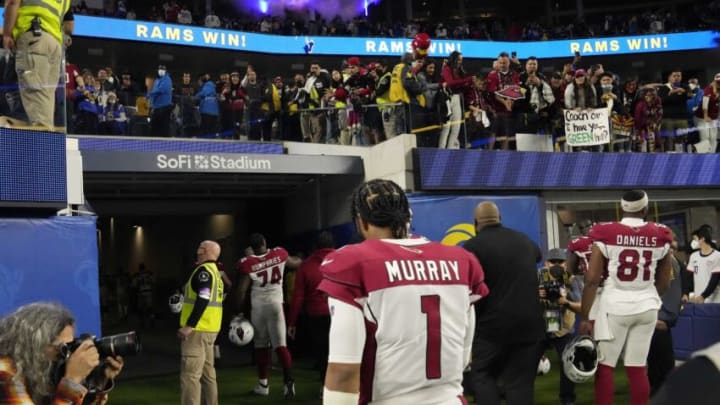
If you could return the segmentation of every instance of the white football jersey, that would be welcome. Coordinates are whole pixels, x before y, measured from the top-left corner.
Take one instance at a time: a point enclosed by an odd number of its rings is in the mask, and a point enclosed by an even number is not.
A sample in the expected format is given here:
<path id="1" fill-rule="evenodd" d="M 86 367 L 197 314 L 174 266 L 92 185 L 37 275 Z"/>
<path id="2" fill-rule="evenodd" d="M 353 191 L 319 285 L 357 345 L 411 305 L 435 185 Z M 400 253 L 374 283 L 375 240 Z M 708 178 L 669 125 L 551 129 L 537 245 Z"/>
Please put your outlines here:
<path id="1" fill-rule="evenodd" d="M 700 251 L 693 252 L 690 257 L 688 263 L 687 270 L 693 272 L 694 290 L 695 296 L 698 296 L 704 292 L 711 278 L 714 273 L 720 273 L 720 252 L 713 250 L 709 255 L 703 256 Z M 706 303 L 720 303 L 720 289 L 716 288 L 716 290 L 709 296 L 705 300 Z"/>
<path id="2" fill-rule="evenodd" d="M 635 218 L 624 218 L 621 222 L 603 223 L 595 225 L 589 235 L 607 260 L 607 265 L 601 298 L 605 312 L 618 315 L 633 315 L 653 309 L 660 309 L 661 303 L 655 285 L 655 276 L 658 263 L 669 253 L 672 237 L 670 229 L 663 225 L 645 221 Z"/>
<path id="3" fill-rule="evenodd" d="M 286 250 L 280 247 L 269 249 L 264 255 L 251 255 L 240 260 L 238 264 L 238 271 L 249 276 L 252 280 L 251 289 L 251 304 L 255 306 L 267 304 L 283 303 L 283 278 L 285 265 L 288 258 L 288 254 Z"/>
<path id="4" fill-rule="evenodd" d="M 399 240 L 369 240 L 340 249 L 327 256 L 321 269 L 324 278 L 319 287 L 331 297 L 353 306 L 363 312 L 366 336 L 361 365 L 360 404 L 434 405 L 447 402 L 461 404 L 462 374 L 466 361 L 464 354 L 474 332 L 468 322 L 468 316 L 472 302 L 487 294 L 482 269 L 474 256 L 461 248 L 445 246 L 420 238 Z"/>

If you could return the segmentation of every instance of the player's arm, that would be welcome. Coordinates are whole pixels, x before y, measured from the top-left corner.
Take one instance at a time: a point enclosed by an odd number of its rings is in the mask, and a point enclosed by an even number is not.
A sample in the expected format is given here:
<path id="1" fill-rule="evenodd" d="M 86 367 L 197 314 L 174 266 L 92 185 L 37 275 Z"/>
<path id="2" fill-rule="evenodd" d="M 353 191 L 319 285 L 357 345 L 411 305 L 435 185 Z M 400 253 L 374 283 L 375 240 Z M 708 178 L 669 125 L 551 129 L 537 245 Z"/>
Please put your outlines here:
<path id="1" fill-rule="evenodd" d="M 582 296 L 581 311 L 581 317 L 582 321 L 581 328 L 581 334 L 585 334 L 589 332 L 589 313 L 597 294 L 597 290 L 601 283 L 603 270 L 606 266 L 606 259 L 601 250 L 597 245 L 593 245 L 592 250 L 589 268 L 585 275 L 585 284 Z M 586 324 L 584 328 L 582 324 Z"/>
<path id="2" fill-rule="evenodd" d="M 670 286 L 671 281 L 672 277 L 672 252 L 668 252 L 658 263 L 658 264 L 655 276 L 655 285 L 658 293 L 661 298 Z"/>
<path id="3" fill-rule="evenodd" d="M 470 364 L 472 356 L 472 345 L 475 333 L 476 318 L 475 307 L 474 305 L 471 305 L 468 310 L 466 315 L 467 319 L 467 327 L 465 335 L 464 347 L 463 356 L 464 362 L 463 367 L 466 367 Z"/>
<path id="4" fill-rule="evenodd" d="M 235 307 L 236 311 L 241 313 L 245 313 L 246 308 L 245 307 L 247 300 L 247 295 L 252 282 L 252 281 L 249 275 L 244 273 L 240 273 L 237 279 L 236 287 L 235 302 Z"/>
<path id="5" fill-rule="evenodd" d="M 302 262 L 302 259 L 297 256 L 288 256 L 286 263 L 287 268 L 298 269 Z"/>
<path id="6" fill-rule="evenodd" d="M 360 368 L 366 335 L 364 318 L 361 309 L 337 299 L 330 297 L 328 301 L 331 314 L 331 324 L 329 336 L 329 349 L 328 366 L 326 375 L 323 399 L 323 405 L 357 405 L 359 397 L 360 377 Z"/>
<path id="7" fill-rule="evenodd" d="M 191 312 L 184 326 L 178 330 L 178 337 L 181 339 L 186 339 L 195 327 L 201 318 L 205 310 L 209 304 L 212 291 L 212 274 L 203 267 L 196 272 L 191 281 L 191 287 L 196 293 L 196 299 Z M 216 282 L 220 282 L 220 280 L 216 280 Z"/>
<path id="8" fill-rule="evenodd" d="M 716 272 L 713 272 L 711 278 L 708 283 L 707 287 L 705 289 L 700 295 L 700 297 L 695 297 L 697 303 L 701 303 L 711 295 L 714 293 L 720 281 L 720 273 Z"/>

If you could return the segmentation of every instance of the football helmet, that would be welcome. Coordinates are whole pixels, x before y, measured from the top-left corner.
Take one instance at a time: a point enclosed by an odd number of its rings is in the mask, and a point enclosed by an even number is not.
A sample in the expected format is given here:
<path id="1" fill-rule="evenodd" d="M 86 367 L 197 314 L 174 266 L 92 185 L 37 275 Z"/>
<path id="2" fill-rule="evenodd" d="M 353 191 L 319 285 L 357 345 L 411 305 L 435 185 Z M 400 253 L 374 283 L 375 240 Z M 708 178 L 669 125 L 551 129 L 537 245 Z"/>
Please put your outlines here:
<path id="1" fill-rule="evenodd" d="M 431 41 L 430 37 L 425 33 L 418 33 L 414 38 L 411 44 L 415 55 L 416 59 L 421 59 L 426 57 L 428 53 L 428 48 L 430 47 Z"/>
<path id="2" fill-rule="evenodd" d="M 229 340 L 234 344 L 238 346 L 244 346 L 248 344 L 253 339 L 254 333 L 254 329 L 251 323 L 241 315 L 237 315 L 239 316 L 234 317 L 230 324 L 229 333 Z"/>
<path id="3" fill-rule="evenodd" d="M 589 381 L 594 375 L 598 366 L 598 351 L 595 341 L 589 336 L 577 336 L 570 341 L 565 348 L 562 355 L 563 368 L 568 379 L 576 383 L 583 383 Z"/>
<path id="4" fill-rule="evenodd" d="M 168 302 L 171 313 L 176 314 L 180 313 L 182 309 L 182 306 L 184 298 L 183 294 L 177 293 L 173 294 L 169 298 Z"/>
<path id="5" fill-rule="evenodd" d="M 544 375 L 548 374 L 551 368 L 551 364 L 549 360 L 546 356 L 543 356 L 540 360 L 538 364 L 537 371 L 537 375 Z"/>

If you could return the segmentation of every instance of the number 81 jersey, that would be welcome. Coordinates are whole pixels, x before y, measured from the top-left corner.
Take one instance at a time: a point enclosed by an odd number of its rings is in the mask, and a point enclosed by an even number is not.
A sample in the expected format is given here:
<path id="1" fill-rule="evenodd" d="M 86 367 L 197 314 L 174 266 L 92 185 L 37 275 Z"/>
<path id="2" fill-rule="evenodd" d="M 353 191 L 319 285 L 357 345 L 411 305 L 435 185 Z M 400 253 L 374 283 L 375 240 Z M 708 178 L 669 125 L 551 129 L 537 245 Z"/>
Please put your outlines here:
<path id="1" fill-rule="evenodd" d="M 655 287 L 655 276 L 658 263 L 668 254 L 672 240 L 671 230 L 664 225 L 644 221 L 638 218 L 624 218 L 621 222 L 601 223 L 594 226 L 589 235 L 607 261 L 605 276 L 601 298 L 603 306 L 608 313 L 619 315 L 630 315 L 661 308 L 661 301 Z"/>
<path id="2" fill-rule="evenodd" d="M 283 279 L 284 269 L 288 256 L 287 251 L 281 247 L 270 249 L 263 255 L 251 255 L 240 260 L 237 266 L 239 273 L 248 275 L 252 279 L 251 290 L 251 302 L 253 306 L 277 303 L 283 303 Z"/>

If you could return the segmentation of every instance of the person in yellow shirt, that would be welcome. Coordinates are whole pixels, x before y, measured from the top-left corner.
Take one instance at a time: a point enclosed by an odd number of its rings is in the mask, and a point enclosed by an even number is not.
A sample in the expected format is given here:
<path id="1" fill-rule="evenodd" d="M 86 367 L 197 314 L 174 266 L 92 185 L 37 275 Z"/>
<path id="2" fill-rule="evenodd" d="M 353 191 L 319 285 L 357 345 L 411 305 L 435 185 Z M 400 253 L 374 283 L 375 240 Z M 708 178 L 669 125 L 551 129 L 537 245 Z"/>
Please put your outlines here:
<path id="1" fill-rule="evenodd" d="M 63 20 L 70 7 L 71 0 L 5 0 L 3 36 L 3 47 L 16 53 L 16 68 L 22 103 L 31 125 L 49 128 L 54 128 L 55 93 L 62 66 L 63 42 Z"/>
<path id="2" fill-rule="evenodd" d="M 180 376 L 182 405 L 200 405 L 202 396 L 204 405 L 218 405 L 218 397 L 213 347 L 217 335 L 220 330 L 222 318 L 222 304 L 224 292 L 224 286 L 216 263 L 221 251 L 219 244 L 213 241 L 203 241 L 199 246 L 196 253 L 197 257 L 196 267 L 185 285 L 179 327 L 177 335 L 181 342 L 181 369 Z"/>

